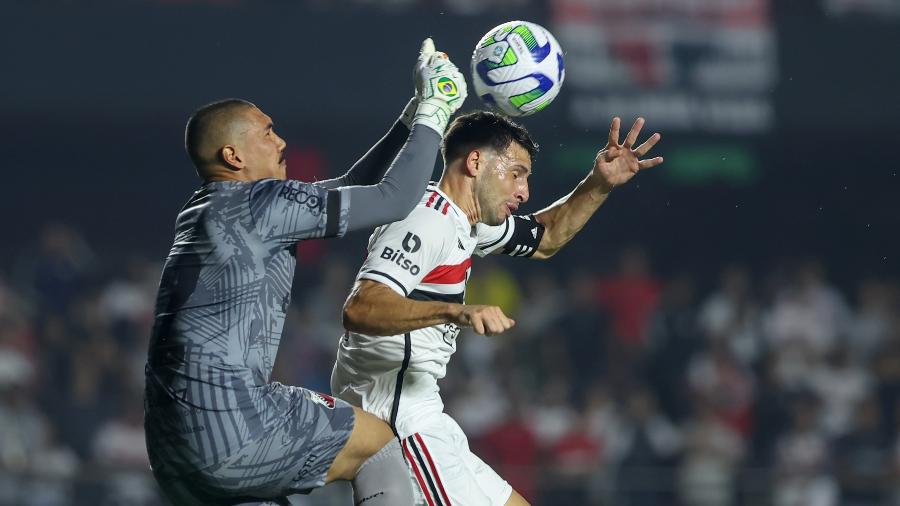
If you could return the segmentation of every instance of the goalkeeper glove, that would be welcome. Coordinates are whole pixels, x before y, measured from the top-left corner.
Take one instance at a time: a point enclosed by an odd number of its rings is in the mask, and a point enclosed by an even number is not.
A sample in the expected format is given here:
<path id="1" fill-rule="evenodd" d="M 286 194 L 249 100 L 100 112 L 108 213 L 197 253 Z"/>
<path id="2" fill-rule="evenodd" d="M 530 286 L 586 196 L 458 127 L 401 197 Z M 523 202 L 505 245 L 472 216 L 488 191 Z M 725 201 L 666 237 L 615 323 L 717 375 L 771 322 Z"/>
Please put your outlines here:
<path id="1" fill-rule="evenodd" d="M 463 76 L 455 65 L 447 57 L 445 53 L 435 51 L 433 40 L 428 38 L 423 42 L 414 73 L 416 90 L 415 98 L 411 100 L 401 117 L 401 121 L 411 128 L 415 124 L 426 126 L 436 131 L 439 135 L 443 135 L 451 115 L 459 109 L 467 96 L 467 86 Z"/>

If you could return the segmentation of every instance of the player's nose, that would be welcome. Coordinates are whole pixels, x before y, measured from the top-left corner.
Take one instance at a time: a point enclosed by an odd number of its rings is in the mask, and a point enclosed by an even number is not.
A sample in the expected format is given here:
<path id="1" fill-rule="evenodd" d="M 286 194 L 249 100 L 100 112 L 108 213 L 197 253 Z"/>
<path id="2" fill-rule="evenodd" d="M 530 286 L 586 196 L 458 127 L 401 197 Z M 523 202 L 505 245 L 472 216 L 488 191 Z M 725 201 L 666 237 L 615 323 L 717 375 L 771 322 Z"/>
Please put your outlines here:
<path id="1" fill-rule="evenodd" d="M 513 196 L 517 200 L 521 203 L 527 202 L 529 198 L 529 189 L 526 183 L 525 185 L 517 189 Z"/>

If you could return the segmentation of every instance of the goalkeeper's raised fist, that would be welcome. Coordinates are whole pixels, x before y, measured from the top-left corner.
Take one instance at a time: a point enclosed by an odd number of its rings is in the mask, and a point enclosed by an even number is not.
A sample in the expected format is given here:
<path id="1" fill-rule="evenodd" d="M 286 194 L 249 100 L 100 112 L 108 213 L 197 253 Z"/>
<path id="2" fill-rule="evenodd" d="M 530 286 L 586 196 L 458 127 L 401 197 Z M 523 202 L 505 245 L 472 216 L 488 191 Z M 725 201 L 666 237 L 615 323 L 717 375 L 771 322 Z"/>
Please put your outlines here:
<path id="1" fill-rule="evenodd" d="M 445 53 L 436 51 L 431 38 L 426 38 L 422 44 L 420 54 L 415 67 L 414 77 L 416 92 L 415 100 L 417 103 L 411 124 L 421 124 L 436 131 L 442 136 L 452 114 L 460 108 L 467 95 L 467 86 L 464 78 L 458 69 L 449 59 Z"/>

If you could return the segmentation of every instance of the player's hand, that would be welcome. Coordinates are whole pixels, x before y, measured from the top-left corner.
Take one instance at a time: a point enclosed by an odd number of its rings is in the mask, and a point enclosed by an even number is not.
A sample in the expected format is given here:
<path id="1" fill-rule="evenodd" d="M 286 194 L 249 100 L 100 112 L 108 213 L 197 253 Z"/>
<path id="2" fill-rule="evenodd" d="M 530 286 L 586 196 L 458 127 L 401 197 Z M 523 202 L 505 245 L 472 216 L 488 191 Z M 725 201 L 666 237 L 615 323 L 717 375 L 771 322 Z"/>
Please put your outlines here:
<path id="1" fill-rule="evenodd" d="M 464 77 L 458 69 L 449 59 L 445 53 L 436 51 L 432 39 L 427 38 L 423 42 L 414 72 L 417 106 L 411 123 L 425 125 L 443 135 L 449 121 L 450 116 L 460 108 L 467 95 L 467 87 Z"/>
<path id="2" fill-rule="evenodd" d="M 515 325 L 515 321 L 506 316 L 500 308 L 496 306 L 484 305 L 463 305 L 459 315 L 455 323 L 461 326 L 471 327 L 477 333 L 483 335 L 494 335 L 499 334 L 511 328 Z"/>
<path id="3" fill-rule="evenodd" d="M 623 144 L 619 143 L 620 118 L 616 117 L 612 119 L 607 145 L 596 155 L 593 172 L 601 187 L 602 193 L 607 193 L 617 186 L 624 184 L 640 171 L 659 165 L 664 161 L 662 157 L 642 159 L 661 138 L 660 133 L 654 133 L 644 142 L 635 148 L 634 146 L 644 122 L 644 118 L 638 118 L 627 135 Z"/>

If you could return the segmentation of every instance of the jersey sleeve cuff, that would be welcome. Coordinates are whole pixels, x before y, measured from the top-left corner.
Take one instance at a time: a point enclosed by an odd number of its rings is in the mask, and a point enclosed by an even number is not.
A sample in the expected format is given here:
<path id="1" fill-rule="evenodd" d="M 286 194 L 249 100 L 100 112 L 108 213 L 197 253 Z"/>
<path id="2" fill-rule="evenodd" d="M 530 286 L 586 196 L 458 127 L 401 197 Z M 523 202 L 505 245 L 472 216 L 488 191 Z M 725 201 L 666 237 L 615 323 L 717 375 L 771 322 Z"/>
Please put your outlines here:
<path id="1" fill-rule="evenodd" d="M 366 279 L 382 283 L 404 297 L 408 297 L 409 293 L 405 286 L 398 280 L 389 274 L 381 271 L 373 270 L 367 270 L 360 273 L 359 279 Z"/>

